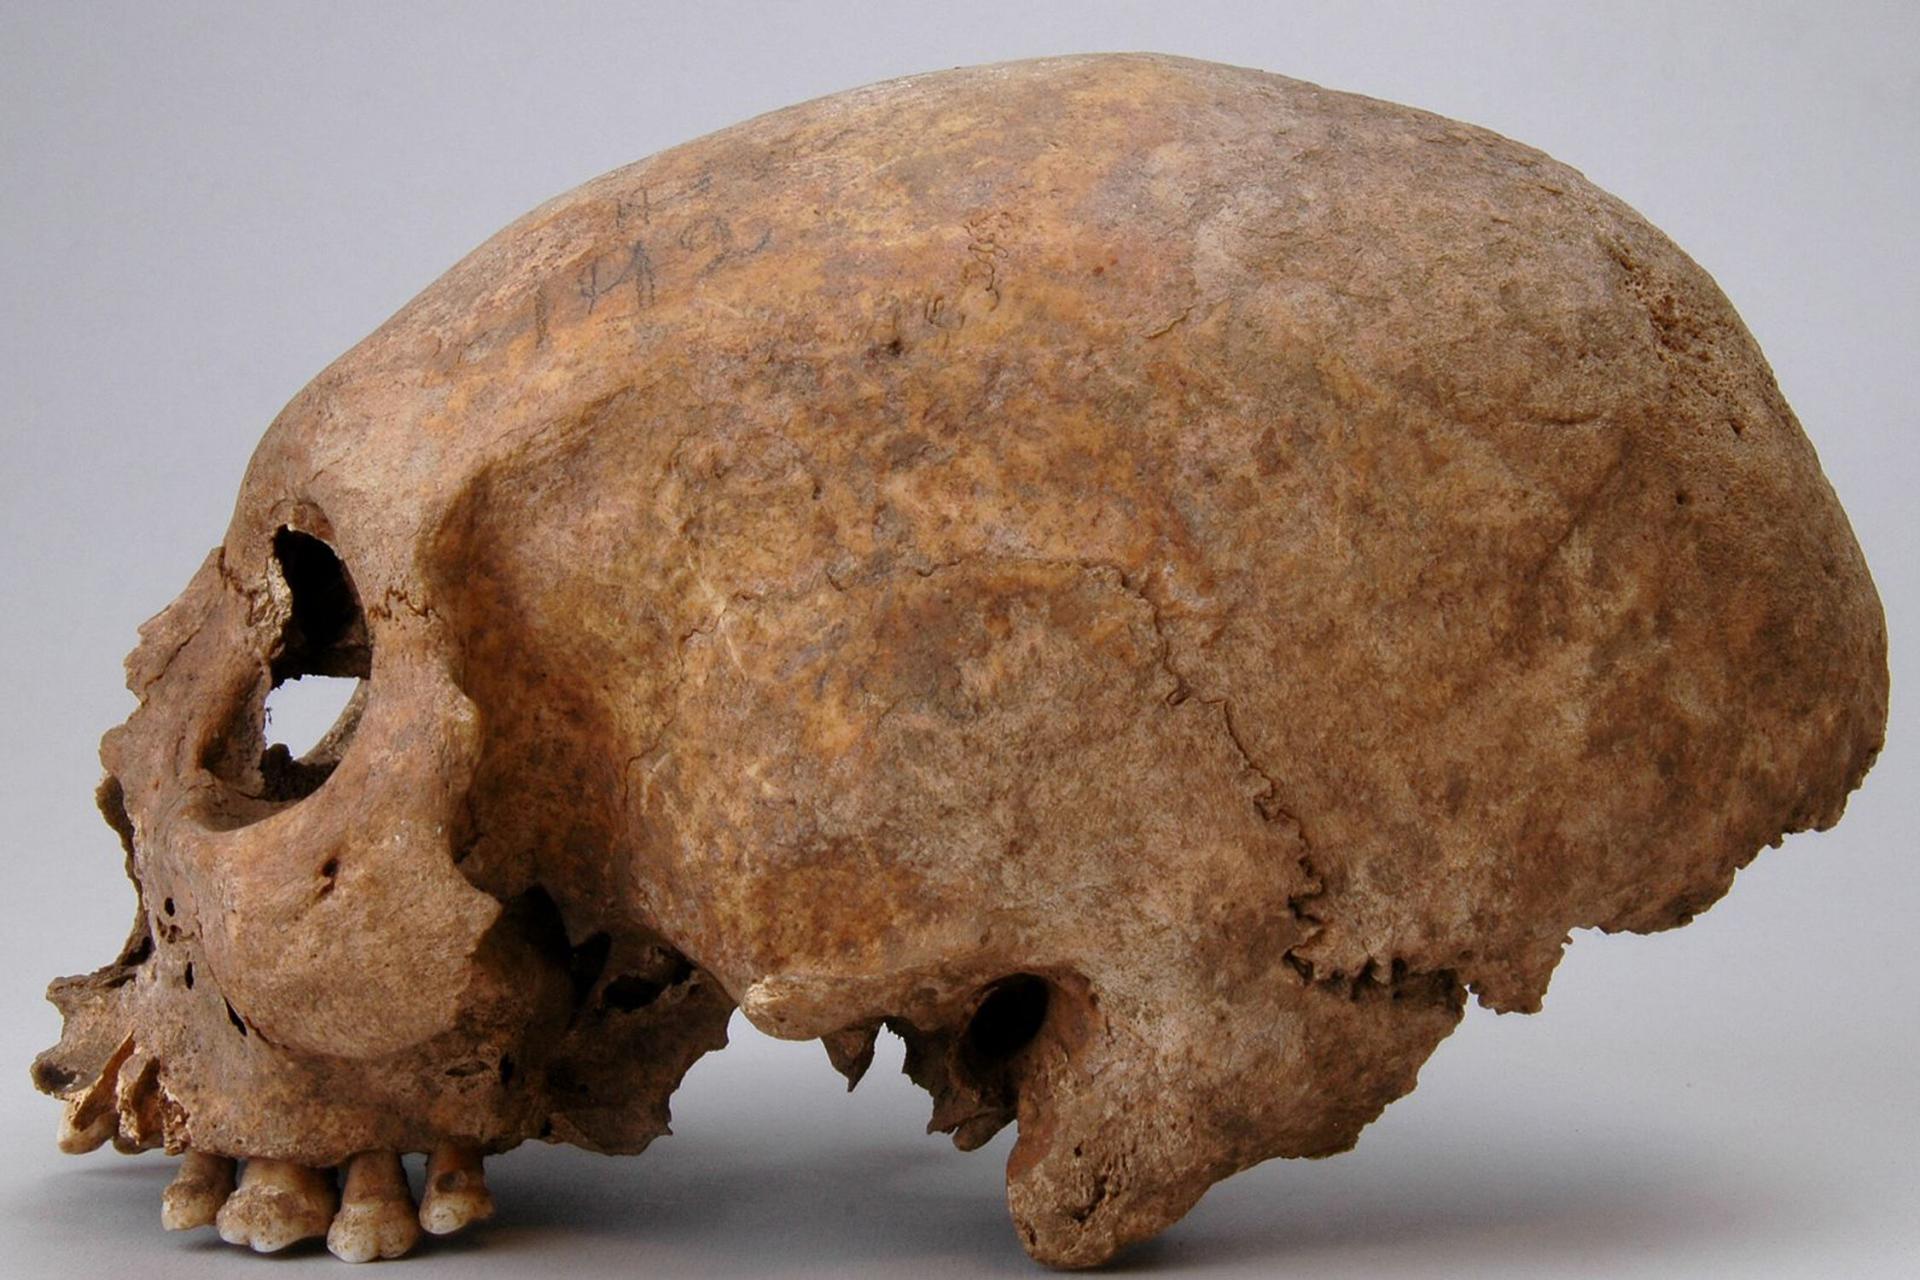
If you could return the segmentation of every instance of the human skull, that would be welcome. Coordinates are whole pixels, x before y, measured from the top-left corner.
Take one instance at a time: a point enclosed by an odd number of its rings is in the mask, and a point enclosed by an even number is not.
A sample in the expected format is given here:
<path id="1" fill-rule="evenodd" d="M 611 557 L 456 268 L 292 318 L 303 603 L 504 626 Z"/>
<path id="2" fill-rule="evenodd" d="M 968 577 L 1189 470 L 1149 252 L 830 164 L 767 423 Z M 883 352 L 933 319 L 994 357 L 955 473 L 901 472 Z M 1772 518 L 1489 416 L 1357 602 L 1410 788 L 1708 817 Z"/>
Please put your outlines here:
<path id="1" fill-rule="evenodd" d="M 1626 207 L 1536 151 L 1443 118 L 1255 72 L 1157 56 L 1089 56 L 917 76 L 780 111 L 612 173 L 538 209 L 488 242 L 300 393 L 258 447 L 225 539 L 128 660 L 139 709 L 104 741 L 102 801 L 141 897 L 134 936 L 115 965 L 53 985 L 68 1028 L 35 1080 L 68 1101 L 63 1144 L 187 1152 L 166 1215 L 265 1250 L 328 1230 L 343 1257 L 404 1253 L 419 1232 L 398 1153 L 433 1153 L 419 1221 L 450 1230 L 490 1210 L 478 1161 L 533 1137 L 631 1153 L 664 1130 L 669 1093 L 738 1007 L 763 1032 L 816 1039 L 856 1082 L 884 1025 L 963 1149 L 1017 1120 L 1008 1199 L 1027 1250 L 1050 1265 L 1091 1265 L 1176 1220 L 1212 1182 L 1270 1156 L 1337 1153 L 1404 1090 L 1472 993 L 1497 1010 L 1535 1010 L 1570 929 L 1661 930 L 1706 908 L 1762 845 L 1836 820 L 1882 741 L 1887 680 L 1882 612 L 1845 518 L 1751 337 L 1706 275 Z M 261 748 L 267 691 L 309 673 L 362 681 L 335 731 L 301 760 Z"/>

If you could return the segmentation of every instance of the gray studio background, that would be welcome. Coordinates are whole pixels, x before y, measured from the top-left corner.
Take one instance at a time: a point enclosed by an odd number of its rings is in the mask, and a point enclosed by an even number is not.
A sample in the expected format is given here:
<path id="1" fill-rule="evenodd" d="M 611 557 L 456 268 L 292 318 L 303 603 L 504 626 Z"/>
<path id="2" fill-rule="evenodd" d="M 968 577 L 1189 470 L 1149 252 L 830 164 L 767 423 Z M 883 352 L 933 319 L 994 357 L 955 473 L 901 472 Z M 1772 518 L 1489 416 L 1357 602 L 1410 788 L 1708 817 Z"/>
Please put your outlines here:
<path id="1" fill-rule="evenodd" d="M 27 1061 L 58 1034 L 44 982 L 112 958 L 133 907 L 113 836 L 92 812 L 96 738 L 129 709 L 118 666 L 139 622 L 167 603 L 221 534 L 247 454 L 270 418 L 306 380 L 485 236 L 535 203 L 604 170 L 759 112 L 846 87 L 942 66 L 1093 49 L 1155 49 L 1248 64 L 1453 114 L 1544 148 L 1631 202 L 1713 272 L 1760 340 L 1850 513 L 1882 590 L 1894 643 L 1895 716 L 1886 752 L 1838 830 L 1764 854 L 1721 905 L 1686 930 L 1650 938 L 1577 936 L 1539 1018 L 1474 1012 L 1351 1156 L 1271 1164 L 1226 1184 L 1128 1267 L 1157 1274 L 1369 1276 L 1894 1276 L 1920 1271 L 1920 982 L 1916 802 L 1916 507 L 1920 27 L 1907 4 L 1054 4 L 969 4 L 386 5 L 6 4 L 0 8 L 0 1061 L 0 1275 L 257 1276 L 334 1267 L 322 1250 L 274 1264 L 157 1228 L 166 1158 L 61 1157 L 52 1146 L 57 1106 L 28 1088 Z M 501 1218 L 472 1239 L 425 1249 L 407 1275 L 1034 1275 L 1007 1226 L 999 1182 L 1010 1134 L 970 1157 L 922 1134 L 927 1103 L 897 1075 L 898 1042 L 850 1097 L 816 1045 L 766 1041 L 736 1017 L 734 1047 L 697 1065 L 675 1104 L 677 1134 L 635 1161 L 528 1147 L 491 1165 Z"/>

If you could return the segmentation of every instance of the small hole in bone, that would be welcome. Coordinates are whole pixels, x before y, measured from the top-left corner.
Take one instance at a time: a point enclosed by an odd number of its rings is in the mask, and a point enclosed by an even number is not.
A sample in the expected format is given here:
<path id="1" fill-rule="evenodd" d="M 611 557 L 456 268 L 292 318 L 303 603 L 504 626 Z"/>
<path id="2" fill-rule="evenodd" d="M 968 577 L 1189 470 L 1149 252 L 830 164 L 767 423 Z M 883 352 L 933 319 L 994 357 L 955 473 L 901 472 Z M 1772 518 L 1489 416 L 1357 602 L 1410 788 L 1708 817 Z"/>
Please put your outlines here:
<path id="1" fill-rule="evenodd" d="M 498 1074 L 502 1087 L 510 1086 L 515 1073 L 515 1064 L 510 1054 L 503 1054 L 499 1061 Z"/>
<path id="2" fill-rule="evenodd" d="M 225 1011 L 230 1022 L 244 1038 L 248 1035 L 248 1028 L 243 1020 L 229 1001 L 225 1001 Z"/>
<path id="3" fill-rule="evenodd" d="M 622 975 L 608 982 L 603 994 L 603 1003 L 609 1008 L 630 1012 L 640 1009 L 652 1003 L 664 989 L 662 984 L 632 975 Z"/>
<path id="4" fill-rule="evenodd" d="M 1005 1062 L 1027 1047 L 1044 1025 L 1049 1005 L 1048 983 L 1032 974 L 1018 974 L 1005 979 L 992 987 L 980 1002 L 967 1026 L 964 1041 L 965 1052 L 977 1065 Z"/>
<path id="5" fill-rule="evenodd" d="M 57 1064 L 43 1061 L 35 1063 L 31 1070 L 35 1085 L 43 1092 L 50 1093 L 60 1093 L 73 1085 L 79 1078 L 77 1073 L 73 1070 Z"/>
<path id="6" fill-rule="evenodd" d="M 183 982 L 185 987 L 190 990 L 194 988 L 195 982 L 195 974 L 194 965 L 190 962 L 185 965 L 183 976 Z"/>
<path id="7" fill-rule="evenodd" d="M 175 901 L 170 897 L 163 900 L 163 911 L 166 916 L 173 917 L 176 913 Z"/>
<path id="8" fill-rule="evenodd" d="M 607 1007 L 630 1013 L 652 1004 L 666 990 L 685 981 L 693 973 L 691 964 L 682 959 L 664 980 L 654 980 L 635 974 L 622 974 L 610 980 L 604 989 L 602 999 Z"/>
<path id="9" fill-rule="evenodd" d="M 568 961 L 569 978 L 577 1001 L 583 1001 L 603 973 L 611 948 L 611 939 L 606 932 L 596 932 L 570 951 Z"/>
<path id="10" fill-rule="evenodd" d="M 152 956 L 153 942 L 150 934 L 142 931 L 137 939 L 130 942 L 116 962 L 118 966 L 135 967 L 143 963 Z"/>

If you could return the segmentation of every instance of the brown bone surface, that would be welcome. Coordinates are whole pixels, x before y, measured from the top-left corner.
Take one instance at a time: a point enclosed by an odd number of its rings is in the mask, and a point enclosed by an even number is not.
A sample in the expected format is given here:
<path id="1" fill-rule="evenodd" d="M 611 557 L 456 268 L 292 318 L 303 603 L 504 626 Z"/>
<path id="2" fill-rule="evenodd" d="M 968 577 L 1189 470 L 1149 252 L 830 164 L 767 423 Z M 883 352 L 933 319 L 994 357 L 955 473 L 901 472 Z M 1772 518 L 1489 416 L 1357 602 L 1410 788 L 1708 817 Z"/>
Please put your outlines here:
<path id="1" fill-rule="evenodd" d="M 1624 205 L 1537 151 L 1443 118 L 1256 72 L 1158 56 L 1090 56 L 945 72 L 858 90 L 768 115 L 609 174 L 547 204 L 493 238 L 302 391 L 265 435 L 223 541 L 127 663 L 139 710 L 105 739 L 102 807 L 125 841 L 141 914 L 118 963 L 53 987 L 69 1028 L 35 1077 L 69 1102 L 67 1143 L 199 1152 L 179 1218 L 203 1222 L 232 1185 L 231 1156 L 260 1163 L 221 1228 L 261 1249 L 323 1228 L 334 1191 L 303 1177 L 366 1153 L 437 1152 L 429 1231 L 487 1213 L 477 1158 L 535 1137 L 631 1153 L 665 1130 L 669 1094 L 738 1008 L 771 1035 L 818 1039 L 855 1079 L 886 1025 L 963 1148 L 1017 1121 L 1008 1196 L 1025 1247 L 1051 1265 L 1094 1264 L 1177 1219 L 1211 1183 L 1262 1159 L 1340 1152 L 1400 1093 L 1473 995 L 1498 1010 L 1535 1010 L 1571 929 L 1663 930 L 1705 909 L 1760 847 L 1834 821 L 1880 745 L 1887 700 L 1883 616 L 1846 520 L 1752 338 L 1707 275 Z M 360 677 L 362 690 L 334 732 L 302 760 L 261 748 L 264 695 L 297 675 Z M 364 1220 L 408 1199 L 385 1156 L 367 1156 L 346 1191 Z M 295 1231 L 263 1208 L 270 1190 L 317 1216 Z M 407 1248 L 366 1228 L 342 1255 Z"/>

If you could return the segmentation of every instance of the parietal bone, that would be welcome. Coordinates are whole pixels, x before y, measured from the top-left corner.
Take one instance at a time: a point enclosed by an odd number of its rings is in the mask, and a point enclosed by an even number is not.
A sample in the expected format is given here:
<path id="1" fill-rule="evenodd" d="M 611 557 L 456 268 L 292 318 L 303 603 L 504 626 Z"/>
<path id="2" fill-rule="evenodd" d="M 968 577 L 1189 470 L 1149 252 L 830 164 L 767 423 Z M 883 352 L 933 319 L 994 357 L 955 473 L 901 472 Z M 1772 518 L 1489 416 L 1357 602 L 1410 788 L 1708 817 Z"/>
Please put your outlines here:
<path id="1" fill-rule="evenodd" d="M 138 708 L 104 739 L 100 806 L 121 838 L 140 903 L 132 936 L 114 964 L 52 986 L 67 1029 L 34 1078 L 66 1103 L 62 1145 L 183 1153 L 164 1217 L 266 1250 L 324 1233 L 343 1258 L 390 1256 L 492 1212 L 480 1160 L 533 1138 L 632 1153 L 666 1130 L 669 1094 L 738 1009 L 764 1033 L 819 1040 L 853 1082 L 887 1026 L 959 1147 L 1017 1123 L 1007 1196 L 1024 1247 L 1051 1266 L 1094 1265 L 1178 1219 L 1212 1183 L 1263 1159 L 1339 1153 L 1401 1093 L 1473 994 L 1495 1010 L 1534 1011 L 1572 929 L 1659 931 L 1705 910 L 1762 846 L 1835 821 L 1881 745 L 1887 698 L 1883 614 L 1844 514 L 1752 338 L 1707 274 L 1626 206 L 1538 151 L 1441 117 L 1254 71 L 1156 55 L 1057 58 L 909 77 L 769 114 L 598 178 L 508 226 L 315 379 L 272 424 L 250 464 L 225 538 L 127 661 Z M 336 729 L 303 759 L 263 747 L 263 701 L 275 684 L 313 674 L 361 681 Z M 418 1213 L 399 1155 L 431 1153 Z"/>

